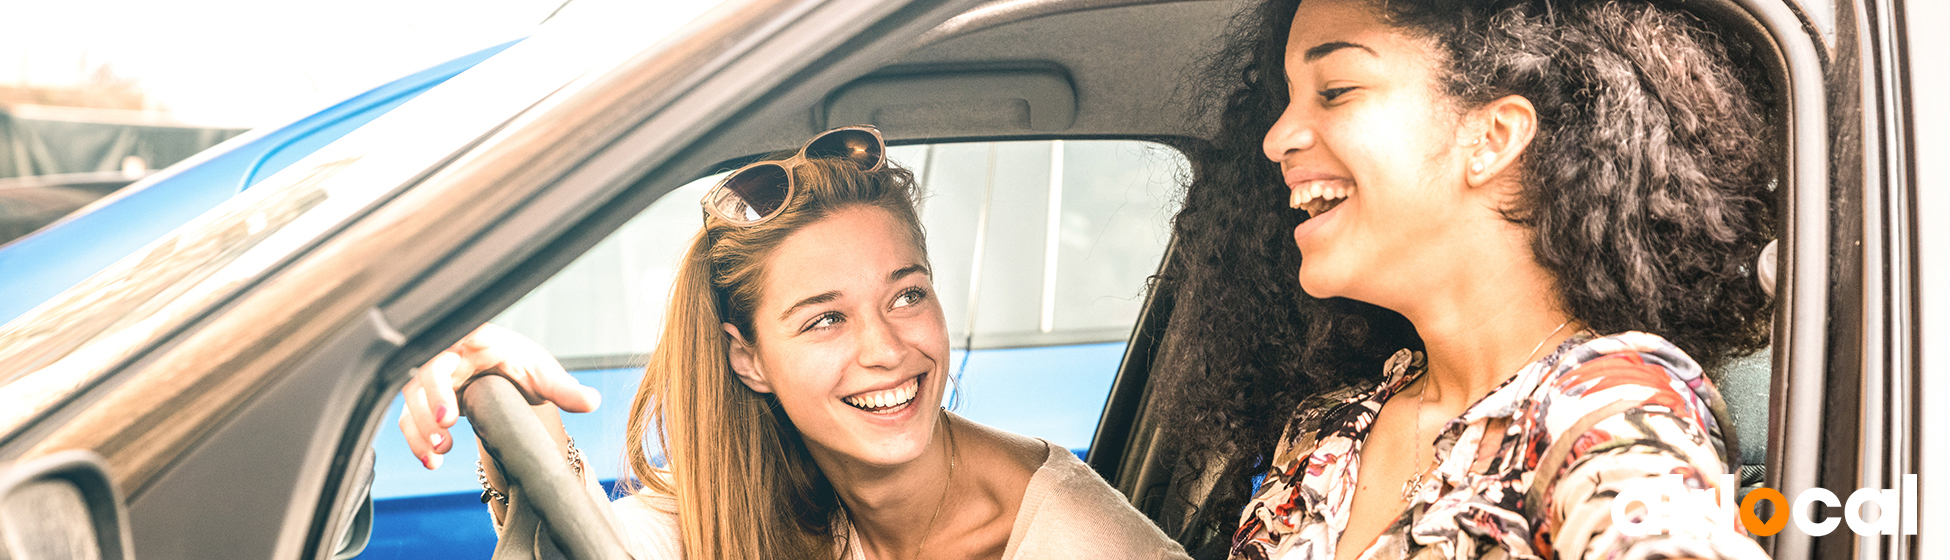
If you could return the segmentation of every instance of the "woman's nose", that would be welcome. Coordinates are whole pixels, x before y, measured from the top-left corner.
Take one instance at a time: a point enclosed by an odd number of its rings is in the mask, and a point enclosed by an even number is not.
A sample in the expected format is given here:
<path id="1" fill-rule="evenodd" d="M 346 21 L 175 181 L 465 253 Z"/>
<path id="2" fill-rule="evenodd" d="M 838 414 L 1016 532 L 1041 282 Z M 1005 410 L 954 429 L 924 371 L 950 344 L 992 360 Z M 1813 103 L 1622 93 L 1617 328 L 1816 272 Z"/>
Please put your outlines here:
<path id="1" fill-rule="evenodd" d="M 1277 162 L 1285 161 L 1290 155 L 1311 149 L 1317 140 L 1305 103 L 1290 103 L 1269 130 L 1263 142 L 1263 148 L 1268 159 Z"/>
<path id="2" fill-rule="evenodd" d="M 864 321 L 862 327 L 857 330 L 858 360 L 861 366 L 872 368 L 892 368 L 901 365 L 905 360 L 907 346 L 899 336 L 893 325 L 884 317 L 875 317 Z"/>

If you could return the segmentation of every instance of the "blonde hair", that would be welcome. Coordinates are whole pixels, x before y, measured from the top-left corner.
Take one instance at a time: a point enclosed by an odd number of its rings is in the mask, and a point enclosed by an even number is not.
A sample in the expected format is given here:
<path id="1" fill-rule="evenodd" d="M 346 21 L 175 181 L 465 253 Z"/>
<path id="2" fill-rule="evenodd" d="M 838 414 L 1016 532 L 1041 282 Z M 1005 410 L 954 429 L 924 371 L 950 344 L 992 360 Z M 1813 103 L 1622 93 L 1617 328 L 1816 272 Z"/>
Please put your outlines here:
<path id="1" fill-rule="evenodd" d="M 781 214 L 756 226 L 735 226 L 709 216 L 684 257 L 669 300 L 663 334 L 651 357 L 631 409 L 626 439 L 629 464 L 640 488 L 676 497 L 684 555 L 692 559 L 806 558 L 835 557 L 840 504 L 833 489 L 813 462 L 802 438 L 773 395 L 754 392 L 735 377 L 728 360 L 729 343 L 721 323 L 734 324 L 752 345 L 761 344 L 751 324 L 771 254 L 788 236 L 842 209 L 861 206 L 883 209 L 905 225 L 913 243 L 925 253 L 924 236 L 916 212 L 912 174 L 893 165 L 868 173 L 845 161 L 811 160 L 793 169 L 797 190 Z M 643 445 L 653 431 L 663 445 L 666 467 L 652 466 Z"/>

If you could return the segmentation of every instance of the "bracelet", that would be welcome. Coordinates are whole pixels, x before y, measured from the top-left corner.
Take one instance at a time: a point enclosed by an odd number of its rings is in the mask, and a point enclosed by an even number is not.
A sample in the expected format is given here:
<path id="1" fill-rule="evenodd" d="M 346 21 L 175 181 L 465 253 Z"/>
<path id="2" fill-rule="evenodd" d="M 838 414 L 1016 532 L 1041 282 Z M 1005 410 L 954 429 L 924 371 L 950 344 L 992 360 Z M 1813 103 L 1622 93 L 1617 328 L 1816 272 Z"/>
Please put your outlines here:
<path id="1" fill-rule="evenodd" d="M 477 461 L 477 478 L 483 489 L 480 499 L 480 503 L 487 503 L 491 500 L 499 502 L 505 505 L 509 502 L 508 496 L 494 488 L 488 478 L 483 461 Z M 577 477 L 581 478 L 584 472 L 583 456 L 580 450 L 575 446 L 573 437 L 567 437 L 567 463 Z"/>
<path id="2" fill-rule="evenodd" d="M 504 494 L 492 487 L 486 474 L 483 462 L 477 460 L 477 477 L 481 485 L 484 489 L 480 497 L 481 503 L 485 504 L 492 500 L 500 502 L 504 505 L 508 504 L 508 497 Z"/>
<path id="3" fill-rule="evenodd" d="M 566 456 L 570 467 L 579 480 L 582 476 L 584 471 L 584 462 L 582 453 L 576 446 L 572 436 L 566 436 Z"/>

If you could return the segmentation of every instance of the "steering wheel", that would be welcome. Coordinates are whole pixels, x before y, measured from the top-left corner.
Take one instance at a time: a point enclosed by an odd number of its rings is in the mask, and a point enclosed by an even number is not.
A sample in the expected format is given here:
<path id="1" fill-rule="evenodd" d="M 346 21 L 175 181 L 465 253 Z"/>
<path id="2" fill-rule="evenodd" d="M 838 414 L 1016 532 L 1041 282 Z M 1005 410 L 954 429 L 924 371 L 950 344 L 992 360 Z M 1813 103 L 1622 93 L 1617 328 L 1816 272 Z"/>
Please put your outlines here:
<path id="1" fill-rule="evenodd" d="M 486 452 L 494 458 L 509 486 L 508 515 L 503 524 L 504 531 L 493 555 L 494 560 L 543 557 L 550 539 L 568 558 L 600 560 L 630 560 L 618 534 L 576 475 L 572 473 L 558 447 L 517 388 L 505 377 L 490 374 L 476 377 L 461 387 L 460 404 Z"/>

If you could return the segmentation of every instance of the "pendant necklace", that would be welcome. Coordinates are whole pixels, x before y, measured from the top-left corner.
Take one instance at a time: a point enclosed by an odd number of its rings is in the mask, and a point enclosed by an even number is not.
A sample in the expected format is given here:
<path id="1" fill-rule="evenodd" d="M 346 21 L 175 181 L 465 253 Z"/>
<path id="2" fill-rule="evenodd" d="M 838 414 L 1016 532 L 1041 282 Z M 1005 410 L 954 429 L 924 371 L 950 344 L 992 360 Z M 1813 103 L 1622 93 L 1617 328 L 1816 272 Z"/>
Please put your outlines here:
<path id="1" fill-rule="evenodd" d="M 919 558 L 921 553 L 944 506 L 952 483 L 958 451 L 952 427 L 948 425 L 950 417 L 944 408 L 942 412 L 941 421 L 948 436 L 949 448 L 949 463 L 947 476 L 942 493 L 935 510 L 924 530 L 923 536 L 910 558 Z"/>
<path id="2" fill-rule="evenodd" d="M 1439 465 L 1438 459 L 1432 449 L 1430 456 L 1429 463 L 1417 472 L 1414 477 L 1404 482 L 1401 497 L 1402 501 L 1410 501 L 1433 469 Z M 1425 371 L 1424 376 L 1425 383 L 1418 393 L 1418 404 L 1414 422 L 1415 424 L 1416 459 L 1418 463 L 1421 455 L 1419 446 L 1427 442 L 1423 437 L 1421 416 L 1426 404 L 1427 376 Z M 1531 360 L 1549 339 L 1557 334 L 1572 321 L 1567 320 L 1541 339 L 1537 344 L 1526 356 L 1523 363 L 1527 366 Z"/>

